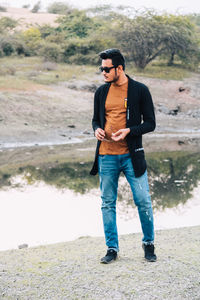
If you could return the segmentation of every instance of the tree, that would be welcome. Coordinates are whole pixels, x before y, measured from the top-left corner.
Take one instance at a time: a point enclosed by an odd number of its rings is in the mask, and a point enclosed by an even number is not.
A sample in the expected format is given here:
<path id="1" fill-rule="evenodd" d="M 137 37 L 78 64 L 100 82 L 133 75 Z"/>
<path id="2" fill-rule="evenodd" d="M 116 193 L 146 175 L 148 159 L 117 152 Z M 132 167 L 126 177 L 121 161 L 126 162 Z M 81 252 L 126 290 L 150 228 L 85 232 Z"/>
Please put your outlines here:
<path id="1" fill-rule="evenodd" d="M 38 12 L 41 8 L 41 1 L 38 1 L 33 7 L 31 11 L 33 13 L 38 13 Z"/>
<path id="2" fill-rule="evenodd" d="M 87 36 L 93 31 L 94 31 L 99 27 L 102 25 L 98 22 L 97 22 L 92 18 L 88 17 L 84 11 L 74 10 L 73 12 L 66 16 L 60 17 L 58 19 L 59 27 L 56 29 L 59 31 L 64 31 L 66 34 L 66 38 L 77 37 L 83 38 Z"/>
<path id="3" fill-rule="evenodd" d="M 158 18 L 150 12 L 148 12 L 142 16 L 138 16 L 132 19 L 125 17 L 121 17 L 121 21 L 119 22 L 118 26 L 115 30 L 115 34 L 120 42 L 120 46 L 124 51 L 128 59 L 134 61 L 137 68 L 144 69 L 148 63 L 149 63 L 157 57 L 166 49 L 166 45 L 164 43 L 164 38 L 163 33 L 165 32 L 164 23 L 160 22 L 160 18 Z"/>
<path id="4" fill-rule="evenodd" d="M 176 55 L 181 59 L 186 61 L 192 54 L 194 58 L 198 56 L 198 45 L 194 27 L 188 18 L 183 16 L 163 15 L 156 15 L 154 12 L 148 11 L 141 16 L 137 16 L 132 19 L 126 17 L 122 18 L 116 30 L 115 28 L 115 34 L 120 42 L 122 48 L 126 54 L 128 59 L 134 61 L 137 68 L 143 69 L 152 61 L 156 58 L 164 54 L 169 57 L 170 56 L 168 63 L 169 65 L 173 64 L 175 55 Z"/>
<path id="5" fill-rule="evenodd" d="M 62 2 L 55 2 L 50 5 L 49 5 L 47 9 L 48 13 L 56 14 L 67 15 L 73 11 L 68 4 L 66 4 Z"/>
<path id="6" fill-rule="evenodd" d="M 165 39 L 166 48 L 165 53 L 168 58 L 169 56 L 168 65 L 170 66 L 174 64 L 175 55 L 183 62 L 187 62 L 188 58 L 190 59 L 190 63 L 197 59 L 198 53 L 199 52 L 198 45 L 198 38 L 196 34 L 195 27 L 187 16 L 182 16 L 168 15 L 163 17 L 163 21 L 166 26 Z"/>

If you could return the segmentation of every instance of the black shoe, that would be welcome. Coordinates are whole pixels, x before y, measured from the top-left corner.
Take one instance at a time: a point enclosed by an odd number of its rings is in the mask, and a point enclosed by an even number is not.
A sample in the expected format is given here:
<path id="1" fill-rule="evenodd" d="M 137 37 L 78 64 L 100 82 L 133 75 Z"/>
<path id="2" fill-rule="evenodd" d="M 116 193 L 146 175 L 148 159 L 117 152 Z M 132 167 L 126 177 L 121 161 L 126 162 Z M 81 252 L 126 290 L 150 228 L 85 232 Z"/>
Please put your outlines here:
<path id="1" fill-rule="evenodd" d="M 103 258 L 102 257 L 100 262 L 106 264 L 112 263 L 111 262 L 116 260 L 117 258 L 117 251 L 116 251 L 112 249 L 108 249 L 107 253 L 106 254 Z"/>
<path id="2" fill-rule="evenodd" d="M 142 244 L 142 248 L 144 249 L 144 256 L 147 261 L 151 262 L 155 262 L 157 259 L 157 257 L 155 253 L 154 254 L 154 250 L 155 248 L 153 244 Z"/>

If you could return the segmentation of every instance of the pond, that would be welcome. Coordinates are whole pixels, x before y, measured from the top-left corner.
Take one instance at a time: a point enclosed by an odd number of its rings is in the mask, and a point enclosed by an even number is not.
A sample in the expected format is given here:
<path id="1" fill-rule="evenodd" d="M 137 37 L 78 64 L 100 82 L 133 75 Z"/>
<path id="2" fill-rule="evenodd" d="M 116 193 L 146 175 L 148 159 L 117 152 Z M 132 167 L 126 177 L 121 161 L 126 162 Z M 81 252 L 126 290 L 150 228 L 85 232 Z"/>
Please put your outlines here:
<path id="1" fill-rule="evenodd" d="M 0 250 L 14 249 L 23 244 L 28 244 L 29 247 L 34 246 L 73 240 L 83 236 L 103 236 L 103 229 L 101 217 L 101 202 L 98 184 L 98 176 L 90 176 L 89 171 L 91 167 L 93 155 L 85 161 L 66 160 L 66 162 L 50 162 L 41 164 L 29 163 L 18 167 L 5 169 L 0 171 L 0 209 L 1 213 L 0 224 L 1 231 Z M 164 152 L 166 153 L 151 153 L 147 155 L 149 181 L 154 212 L 155 230 L 189 226 L 200 225 L 200 153 Z M 141 232 L 140 224 L 136 209 L 133 203 L 131 192 L 125 178 L 121 175 L 119 186 L 117 208 L 117 218 L 119 235 L 137 232 Z"/>

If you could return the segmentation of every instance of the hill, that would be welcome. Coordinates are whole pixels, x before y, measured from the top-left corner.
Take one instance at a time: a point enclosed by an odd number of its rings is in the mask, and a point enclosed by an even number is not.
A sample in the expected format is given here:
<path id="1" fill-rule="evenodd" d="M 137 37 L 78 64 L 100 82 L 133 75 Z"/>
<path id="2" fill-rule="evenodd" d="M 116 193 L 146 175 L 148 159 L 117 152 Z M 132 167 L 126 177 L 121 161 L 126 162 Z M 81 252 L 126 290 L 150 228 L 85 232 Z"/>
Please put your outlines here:
<path id="1" fill-rule="evenodd" d="M 25 29 L 32 26 L 39 25 L 43 25 L 48 24 L 52 26 L 56 26 L 57 25 L 56 20 L 58 17 L 58 15 L 54 14 L 47 13 L 41 12 L 43 13 L 33 13 L 28 9 L 22 8 L 18 8 L 8 7 L 6 12 L 0 12 L 0 18 L 3 17 L 9 17 L 19 21 L 20 25 L 16 28 L 19 29 Z"/>

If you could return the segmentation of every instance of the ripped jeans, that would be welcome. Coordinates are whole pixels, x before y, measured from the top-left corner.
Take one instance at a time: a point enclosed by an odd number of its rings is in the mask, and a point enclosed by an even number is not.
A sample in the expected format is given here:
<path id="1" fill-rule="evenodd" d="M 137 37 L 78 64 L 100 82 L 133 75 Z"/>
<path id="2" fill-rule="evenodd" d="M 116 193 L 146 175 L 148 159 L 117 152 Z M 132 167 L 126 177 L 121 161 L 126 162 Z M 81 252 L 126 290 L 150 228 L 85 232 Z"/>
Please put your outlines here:
<path id="1" fill-rule="evenodd" d="M 154 233 L 153 214 L 148 182 L 147 171 L 140 177 L 136 178 L 134 172 L 131 160 L 130 154 L 114 155 L 99 155 L 98 161 L 98 165 L 100 181 L 100 186 L 102 202 L 102 208 L 101 206 L 103 221 L 106 244 L 109 249 L 113 249 L 119 252 L 118 236 L 116 220 L 116 206 L 118 183 L 119 176 L 121 171 L 123 172 L 131 188 L 135 205 L 137 206 L 142 229 L 143 233 L 143 237 L 142 242 L 146 244 L 154 243 Z"/>

